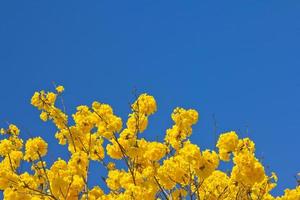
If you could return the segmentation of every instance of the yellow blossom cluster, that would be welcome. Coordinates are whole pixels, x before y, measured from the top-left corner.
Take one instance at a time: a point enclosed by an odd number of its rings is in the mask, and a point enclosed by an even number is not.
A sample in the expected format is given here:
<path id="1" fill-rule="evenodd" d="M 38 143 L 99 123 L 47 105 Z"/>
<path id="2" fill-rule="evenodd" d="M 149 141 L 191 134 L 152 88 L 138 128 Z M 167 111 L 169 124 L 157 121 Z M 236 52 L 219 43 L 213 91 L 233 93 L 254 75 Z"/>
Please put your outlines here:
<path id="1" fill-rule="evenodd" d="M 41 120 L 46 121 L 51 120 L 57 128 L 55 137 L 60 145 L 66 145 L 70 155 L 68 160 L 58 159 L 52 163 L 47 163 L 48 144 L 40 137 L 29 138 L 24 145 L 20 135 L 20 131 L 15 124 L 11 124 L 6 128 L 0 129 L 1 136 L 0 143 L 0 187 L 6 200 L 78 200 L 127 200 L 160 199 L 175 200 L 188 199 L 221 200 L 300 200 L 300 185 L 292 189 L 286 189 L 283 196 L 276 197 L 271 194 L 272 189 L 276 187 L 277 177 L 275 173 L 268 174 L 263 165 L 257 158 L 255 154 L 255 143 L 248 138 L 239 138 L 236 132 L 232 131 L 221 134 L 217 142 L 215 150 L 202 149 L 191 141 L 192 127 L 198 120 L 199 116 L 197 111 L 192 109 L 176 108 L 171 115 L 174 125 L 166 131 L 164 141 L 150 141 L 145 138 L 143 133 L 147 128 L 150 116 L 156 112 L 157 108 L 156 102 L 153 96 L 146 94 L 141 94 L 131 106 L 131 112 L 124 126 L 121 118 L 115 115 L 111 105 L 95 101 L 90 105 L 79 105 L 72 116 L 72 125 L 68 120 L 68 116 L 65 112 L 65 108 L 58 108 L 56 100 L 61 97 L 64 91 L 64 86 L 57 86 L 54 92 L 35 92 L 30 103 L 40 111 Z M 99 171 L 103 179 L 98 180 L 99 185 L 90 187 L 90 166 L 94 162 L 104 166 L 105 171 Z M 219 162 L 230 162 L 233 167 L 229 170 L 223 172 Z M 31 164 L 31 172 L 22 171 L 21 167 L 22 161 Z M 100 187 L 102 180 L 105 180 L 106 187 Z"/>
<path id="2" fill-rule="evenodd" d="M 191 109 L 187 110 L 183 108 L 176 108 L 171 115 L 172 119 L 175 123 L 172 128 L 168 129 L 166 133 L 165 139 L 166 143 L 172 146 L 172 148 L 176 149 L 177 150 L 182 147 L 183 142 L 186 138 L 190 136 L 192 132 L 192 127 L 190 127 L 198 121 L 198 112 L 195 110 Z"/>

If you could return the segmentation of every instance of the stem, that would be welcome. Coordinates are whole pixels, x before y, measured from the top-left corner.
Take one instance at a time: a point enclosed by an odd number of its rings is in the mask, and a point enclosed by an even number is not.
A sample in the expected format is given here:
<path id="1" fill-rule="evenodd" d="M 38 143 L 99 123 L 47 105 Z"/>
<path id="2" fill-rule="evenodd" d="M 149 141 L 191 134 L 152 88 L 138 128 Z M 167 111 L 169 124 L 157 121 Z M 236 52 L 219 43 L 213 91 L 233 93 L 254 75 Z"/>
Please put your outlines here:
<path id="1" fill-rule="evenodd" d="M 37 153 L 39 157 L 39 159 L 42 164 L 42 168 L 45 174 L 46 179 L 48 183 L 49 189 L 51 194 L 53 195 L 51 188 L 50 182 L 49 178 L 47 174 L 46 168 L 45 168 L 43 160 L 39 152 L 37 150 Z"/>
<path id="2" fill-rule="evenodd" d="M 159 183 L 156 177 L 154 175 L 154 179 L 157 184 L 159 187 L 163 195 L 166 199 L 166 200 L 170 200 L 169 199 L 166 193 L 165 192 L 165 191 Z"/>

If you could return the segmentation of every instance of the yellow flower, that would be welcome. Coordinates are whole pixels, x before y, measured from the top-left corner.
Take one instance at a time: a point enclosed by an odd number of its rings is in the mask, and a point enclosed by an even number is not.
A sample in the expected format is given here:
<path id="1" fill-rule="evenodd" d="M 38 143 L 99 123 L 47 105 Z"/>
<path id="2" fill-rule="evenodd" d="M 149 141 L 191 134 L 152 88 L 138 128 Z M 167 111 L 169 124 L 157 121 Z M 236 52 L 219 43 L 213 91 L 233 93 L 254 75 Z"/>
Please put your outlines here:
<path id="1" fill-rule="evenodd" d="M 136 133 L 140 133 L 144 132 L 148 125 L 148 117 L 145 115 L 138 115 L 134 113 L 132 114 L 130 114 L 128 120 L 126 124 L 129 130 Z"/>
<path id="2" fill-rule="evenodd" d="M 155 111 L 156 113 L 157 107 L 156 102 L 153 96 L 147 95 L 149 94 L 143 93 L 145 94 L 141 94 L 138 98 L 132 105 L 132 110 L 133 112 L 142 114 L 147 116 L 153 114 Z"/>
<path id="3" fill-rule="evenodd" d="M 13 135 L 19 135 L 20 130 L 19 130 L 17 126 L 13 124 L 10 124 L 8 129 L 7 132 Z"/>
<path id="4" fill-rule="evenodd" d="M 41 112 L 40 117 L 41 120 L 46 121 L 48 120 L 48 114 L 45 112 Z"/>
<path id="5" fill-rule="evenodd" d="M 164 144 L 157 142 L 151 142 L 147 144 L 146 150 L 147 151 L 143 152 L 145 158 L 150 160 L 153 161 L 157 161 L 163 158 L 167 152 L 167 148 Z"/>
<path id="6" fill-rule="evenodd" d="M 237 134 L 233 131 L 232 131 L 230 132 L 229 132 L 221 134 L 219 138 L 216 146 L 218 147 L 219 151 L 219 155 L 221 160 L 225 161 L 229 161 L 230 159 L 230 154 L 234 151 L 235 151 L 239 141 L 238 138 Z"/>
<path id="7" fill-rule="evenodd" d="M 37 137 L 35 138 L 31 138 L 28 140 L 27 141 L 25 145 L 25 154 L 24 159 L 28 161 L 38 160 L 41 157 L 45 156 L 47 152 L 48 145 L 41 137 Z"/>
<path id="8" fill-rule="evenodd" d="M 6 130 L 2 128 L 0 130 L 0 134 L 2 135 L 6 134 Z"/>
<path id="9" fill-rule="evenodd" d="M 62 93 L 64 91 L 64 87 L 60 85 L 55 88 L 58 93 Z"/>
<path id="10" fill-rule="evenodd" d="M 108 170 L 112 170 L 115 169 L 115 163 L 111 162 L 110 161 L 107 165 Z"/>

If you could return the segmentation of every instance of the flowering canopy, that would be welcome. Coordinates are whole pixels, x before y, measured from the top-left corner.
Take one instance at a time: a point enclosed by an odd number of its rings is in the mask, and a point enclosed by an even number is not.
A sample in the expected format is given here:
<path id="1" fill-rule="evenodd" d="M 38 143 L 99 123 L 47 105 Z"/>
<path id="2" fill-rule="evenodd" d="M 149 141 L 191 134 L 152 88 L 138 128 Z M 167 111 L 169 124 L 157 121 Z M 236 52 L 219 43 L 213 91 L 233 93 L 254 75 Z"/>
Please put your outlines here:
<path id="1" fill-rule="evenodd" d="M 287 189 L 282 197 L 274 197 L 269 193 L 276 186 L 277 178 L 275 173 L 267 174 L 262 164 L 255 156 L 255 143 L 248 138 L 241 138 L 233 131 L 221 134 L 216 145 L 218 151 L 208 150 L 202 150 L 188 139 L 192 132 L 192 127 L 198 120 L 199 116 L 197 111 L 192 109 L 176 108 L 171 115 L 174 125 L 167 130 L 164 141 L 147 141 L 142 134 L 148 126 L 149 117 L 156 112 L 157 108 L 155 98 L 147 94 L 141 94 L 131 106 L 132 111 L 124 125 L 121 118 L 115 115 L 110 105 L 94 101 L 91 106 L 82 105 L 77 107 L 77 111 L 72 116 L 74 124 L 70 125 L 67 114 L 61 109 L 56 106 L 56 100 L 64 91 L 64 86 L 58 86 L 55 92 L 36 91 L 31 100 L 31 104 L 41 111 L 40 118 L 44 121 L 52 120 L 57 128 L 55 135 L 60 145 L 67 145 L 70 155 L 70 159 L 66 161 L 59 158 L 49 168 L 44 160 L 47 153 L 47 143 L 41 137 L 29 138 L 24 145 L 23 140 L 19 137 L 20 131 L 15 125 L 11 124 L 5 129 L 1 129 L 2 140 L 0 140 L 0 190 L 4 190 L 4 198 L 8 200 L 29 199 L 38 200 L 79 199 L 102 200 L 118 199 L 122 200 L 133 199 L 193 199 L 216 200 L 248 199 L 255 200 L 300 200 L 300 185 L 293 189 Z M 98 187 L 88 188 L 89 172 L 89 165 L 92 160 L 101 163 L 107 171 L 105 182 L 108 189 Z M 223 172 L 218 168 L 221 161 L 234 163 L 230 172 Z M 19 168 L 23 161 L 31 163 L 31 172 L 21 172 Z M 127 167 L 118 169 L 115 164 L 116 160 L 123 160 Z M 109 157 L 110 162 L 106 163 L 103 158 Z"/>

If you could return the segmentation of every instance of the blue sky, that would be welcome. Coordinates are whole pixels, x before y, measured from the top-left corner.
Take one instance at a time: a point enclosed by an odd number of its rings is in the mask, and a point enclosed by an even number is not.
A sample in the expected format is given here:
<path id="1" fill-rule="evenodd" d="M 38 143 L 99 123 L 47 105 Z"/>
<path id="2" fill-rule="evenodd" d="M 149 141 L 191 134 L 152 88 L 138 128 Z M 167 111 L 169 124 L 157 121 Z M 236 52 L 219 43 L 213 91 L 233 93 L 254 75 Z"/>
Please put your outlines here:
<path id="1" fill-rule="evenodd" d="M 66 90 L 64 97 L 69 113 L 73 112 L 76 106 L 90 103 L 95 100 L 111 104 L 118 115 L 125 118 L 129 112 L 128 103 L 132 101 L 135 87 L 139 93 L 146 92 L 155 96 L 158 103 L 158 112 L 151 117 L 149 129 L 144 136 L 151 139 L 162 138 L 167 128 L 171 126 L 170 112 L 177 106 L 197 109 L 200 114 L 200 122 L 195 126 L 192 140 L 203 149 L 213 147 L 214 139 L 214 115 L 217 122 L 217 133 L 236 129 L 242 137 L 250 136 L 257 144 L 257 157 L 262 158 L 267 170 L 277 172 L 280 180 L 274 194 L 281 194 L 284 187 L 294 187 L 296 183 L 294 176 L 300 169 L 299 151 L 300 131 L 300 56 L 300 1 L 176 1 L 145 1 L 130 1 L 33 1 L 0 1 L 0 102 L 0 127 L 6 126 L 6 121 L 17 124 L 23 131 L 24 138 L 33 135 L 41 135 L 48 140 L 50 153 L 47 159 L 51 162 L 59 155 L 63 155 L 64 148 L 58 146 L 54 137 L 55 129 L 51 123 L 44 123 L 39 120 L 39 112 L 30 105 L 30 98 L 34 91 L 44 89 L 53 89 L 52 81 L 65 86 Z M 99 167 L 95 165 L 92 169 L 95 176 L 94 184 L 100 182 Z"/>

